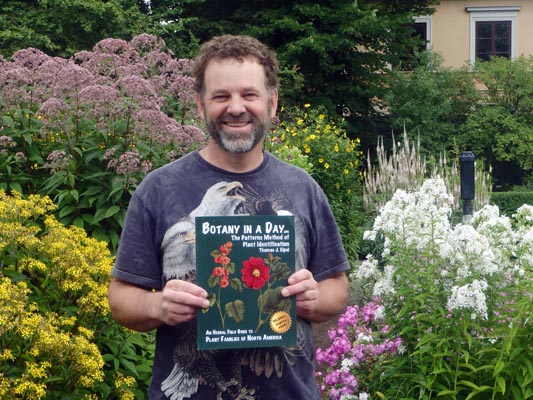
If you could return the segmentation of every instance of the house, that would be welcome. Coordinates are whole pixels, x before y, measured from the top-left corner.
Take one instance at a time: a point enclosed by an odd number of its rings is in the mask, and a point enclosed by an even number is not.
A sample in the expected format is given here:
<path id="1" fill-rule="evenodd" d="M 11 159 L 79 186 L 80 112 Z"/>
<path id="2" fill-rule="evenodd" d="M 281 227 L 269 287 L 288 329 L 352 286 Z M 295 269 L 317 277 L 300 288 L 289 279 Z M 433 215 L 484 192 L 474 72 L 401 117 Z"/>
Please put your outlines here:
<path id="1" fill-rule="evenodd" d="M 476 59 L 487 59 L 491 56 L 500 56 L 514 59 L 522 55 L 527 57 L 533 55 L 533 0 L 442 0 L 432 15 L 415 18 L 416 31 L 427 41 L 427 46 L 443 56 L 445 65 L 449 67 L 460 67 L 468 63 L 474 63 Z"/>

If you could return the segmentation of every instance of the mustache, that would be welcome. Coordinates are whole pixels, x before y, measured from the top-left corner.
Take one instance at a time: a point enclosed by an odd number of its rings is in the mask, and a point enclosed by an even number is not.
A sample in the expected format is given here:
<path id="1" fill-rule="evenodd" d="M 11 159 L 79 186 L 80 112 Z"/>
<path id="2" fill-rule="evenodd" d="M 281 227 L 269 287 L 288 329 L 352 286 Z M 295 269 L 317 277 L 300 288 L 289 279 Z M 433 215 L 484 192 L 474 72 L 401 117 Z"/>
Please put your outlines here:
<path id="1" fill-rule="evenodd" d="M 256 121 L 252 114 L 247 113 L 243 113 L 237 116 L 236 116 L 226 113 L 219 117 L 218 120 L 223 123 L 244 123 Z"/>

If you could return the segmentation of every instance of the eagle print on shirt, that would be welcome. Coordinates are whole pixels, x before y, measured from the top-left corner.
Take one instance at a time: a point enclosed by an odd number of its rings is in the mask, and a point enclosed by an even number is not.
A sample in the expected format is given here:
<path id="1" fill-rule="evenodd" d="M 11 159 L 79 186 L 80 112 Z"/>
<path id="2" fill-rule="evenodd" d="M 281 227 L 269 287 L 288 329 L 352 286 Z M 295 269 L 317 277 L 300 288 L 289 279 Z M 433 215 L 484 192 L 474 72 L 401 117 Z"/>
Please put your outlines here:
<path id="1" fill-rule="evenodd" d="M 181 324 L 176 332 L 179 336 L 173 352 L 173 368 L 168 377 L 162 382 L 161 389 L 170 400 L 185 400 L 196 394 L 202 385 L 208 385 L 217 391 L 217 400 L 230 399 L 254 400 L 255 389 L 244 387 L 242 380 L 242 367 L 248 367 L 258 376 L 269 378 L 274 374 L 282 378 L 284 363 L 293 364 L 292 348 L 257 348 L 233 350 L 209 350 L 197 351 L 196 346 L 196 320 Z M 266 196 L 261 196 L 252 187 L 246 187 L 240 182 L 217 182 L 206 191 L 199 205 L 188 215 L 178 221 L 168 229 L 162 241 L 163 259 L 163 279 L 165 283 L 172 278 L 196 282 L 195 254 L 195 216 L 267 215 L 271 214 L 290 215 L 288 200 L 282 193 L 274 191 Z M 299 342 L 305 335 L 298 334 Z M 298 343 L 298 348 L 303 344 Z"/>

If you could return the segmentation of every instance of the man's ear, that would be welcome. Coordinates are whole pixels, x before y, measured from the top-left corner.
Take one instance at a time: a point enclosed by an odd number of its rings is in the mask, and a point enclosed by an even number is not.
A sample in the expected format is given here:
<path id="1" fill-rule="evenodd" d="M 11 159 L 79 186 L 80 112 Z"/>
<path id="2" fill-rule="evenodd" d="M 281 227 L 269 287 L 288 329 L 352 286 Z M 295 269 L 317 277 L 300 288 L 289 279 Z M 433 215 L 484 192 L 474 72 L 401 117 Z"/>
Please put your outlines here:
<path id="1" fill-rule="evenodd" d="M 204 115 L 204 109 L 203 104 L 202 97 L 200 93 L 196 93 L 195 100 L 196 100 L 196 104 L 198 111 L 199 115 L 202 116 Z"/>
<path id="2" fill-rule="evenodd" d="M 273 118 L 276 116 L 278 101 L 278 91 L 277 89 L 273 89 L 271 93 L 270 100 L 271 112 L 271 116 L 269 117 Z"/>

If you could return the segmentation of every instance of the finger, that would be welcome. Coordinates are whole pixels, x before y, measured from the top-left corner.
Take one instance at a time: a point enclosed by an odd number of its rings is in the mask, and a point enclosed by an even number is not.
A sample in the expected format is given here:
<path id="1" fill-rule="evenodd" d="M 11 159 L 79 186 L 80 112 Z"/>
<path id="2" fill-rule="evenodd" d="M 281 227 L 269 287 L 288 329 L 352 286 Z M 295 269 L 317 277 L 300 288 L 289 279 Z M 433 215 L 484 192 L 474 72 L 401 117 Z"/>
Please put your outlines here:
<path id="1" fill-rule="evenodd" d="M 314 279 L 311 273 L 307 274 L 300 274 L 300 276 L 294 275 L 290 278 L 293 278 L 293 283 L 290 283 L 288 287 L 283 288 L 281 294 L 286 297 L 293 295 L 301 296 L 309 291 L 315 291 L 317 288 L 317 283 Z"/>
<path id="2" fill-rule="evenodd" d="M 185 281 L 176 279 L 174 279 L 167 282 L 166 287 L 175 291 L 189 293 L 192 295 L 206 298 L 208 294 L 204 289 L 197 285 L 190 282 Z"/>
<path id="3" fill-rule="evenodd" d="M 313 279 L 313 275 L 309 270 L 305 269 L 300 269 L 291 275 L 288 280 L 289 285 L 295 284 L 302 281 L 310 279 Z"/>
<path id="4" fill-rule="evenodd" d="M 209 300 L 204 297 L 201 297 L 187 292 L 169 289 L 163 291 L 163 298 L 170 303 L 180 305 L 184 309 L 188 307 L 194 310 L 196 307 L 205 308 L 209 307 Z"/>

